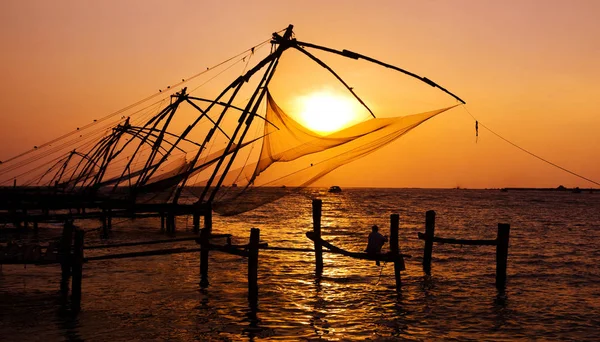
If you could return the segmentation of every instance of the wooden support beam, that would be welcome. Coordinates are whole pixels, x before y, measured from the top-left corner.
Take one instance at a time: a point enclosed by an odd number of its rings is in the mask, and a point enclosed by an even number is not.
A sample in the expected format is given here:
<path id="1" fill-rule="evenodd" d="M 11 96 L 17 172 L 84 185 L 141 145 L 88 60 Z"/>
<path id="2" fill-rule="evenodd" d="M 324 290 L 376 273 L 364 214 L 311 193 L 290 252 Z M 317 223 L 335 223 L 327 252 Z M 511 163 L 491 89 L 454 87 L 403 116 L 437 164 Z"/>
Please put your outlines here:
<path id="1" fill-rule="evenodd" d="M 258 285 L 257 281 L 258 275 L 258 265 L 259 249 L 260 233 L 260 229 L 256 228 L 252 228 L 250 235 L 249 247 L 248 260 L 248 298 L 251 303 L 256 303 L 258 299 Z"/>
<path id="2" fill-rule="evenodd" d="M 82 278 L 84 255 L 83 257 L 84 241 L 85 231 L 82 229 L 78 229 L 75 231 L 74 244 L 74 252 L 72 258 L 72 283 L 71 306 L 73 312 L 78 313 L 81 308 Z"/>
<path id="3" fill-rule="evenodd" d="M 399 250 L 399 239 L 398 235 L 399 231 L 399 214 L 392 214 L 390 217 L 390 253 L 394 259 L 394 271 L 396 286 L 396 290 L 400 292 L 401 286 L 401 277 L 400 272 L 403 268 L 404 264 Z"/>
<path id="4" fill-rule="evenodd" d="M 97 261 L 104 260 L 129 258 L 138 257 L 175 254 L 182 253 L 199 252 L 202 248 L 187 249 L 189 248 L 173 248 L 169 249 L 154 250 L 137 252 L 114 254 L 106 255 L 90 257 L 84 258 L 84 262 Z"/>
<path id="5" fill-rule="evenodd" d="M 196 241 L 200 240 L 196 237 L 187 237 L 183 238 L 174 238 L 170 239 L 154 240 L 134 242 L 129 242 L 116 244 L 94 245 L 89 246 L 85 246 L 84 249 L 88 250 L 95 249 L 103 249 L 114 248 L 135 246 L 157 244 L 179 242 L 192 241 Z M 211 238 L 220 237 L 225 237 L 230 234 L 219 234 L 218 236 L 212 235 Z"/>
<path id="6" fill-rule="evenodd" d="M 506 283 L 507 273 L 506 274 L 507 266 L 507 262 L 509 242 L 510 226 L 509 224 L 498 224 L 497 242 L 496 255 L 496 288 L 501 291 L 504 291 Z"/>
<path id="7" fill-rule="evenodd" d="M 425 230 L 426 228 L 425 237 L 425 241 L 423 261 L 423 270 L 427 275 L 431 275 L 431 263 L 433 243 L 434 238 L 435 224 L 435 219 L 436 213 L 432 210 L 426 212 L 426 217 Z"/>
<path id="8" fill-rule="evenodd" d="M 482 240 L 463 239 L 458 239 L 446 238 L 434 237 L 433 242 L 444 244 L 448 244 L 471 245 L 482 245 L 497 246 L 497 240 L 487 240 L 481 239 Z M 427 240 L 427 235 L 419 232 L 417 237 L 422 240 Z"/>
<path id="9" fill-rule="evenodd" d="M 322 254 L 321 231 L 321 226 L 322 204 L 322 200 L 318 199 L 313 199 L 312 204 L 313 227 L 314 241 L 315 258 L 316 268 L 316 272 L 317 276 L 321 276 L 323 269 L 323 258 Z"/>

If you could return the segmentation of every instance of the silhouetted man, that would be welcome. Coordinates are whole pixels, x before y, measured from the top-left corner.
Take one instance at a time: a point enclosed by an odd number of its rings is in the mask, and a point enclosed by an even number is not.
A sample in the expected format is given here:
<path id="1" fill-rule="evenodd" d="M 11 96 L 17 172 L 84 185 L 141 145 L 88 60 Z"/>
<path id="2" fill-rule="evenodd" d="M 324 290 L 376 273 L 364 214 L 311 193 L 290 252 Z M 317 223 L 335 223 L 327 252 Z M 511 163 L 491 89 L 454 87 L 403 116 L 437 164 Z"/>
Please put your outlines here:
<path id="1" fill-rule="evenodd" d="M 367 247 L 365 251 L 369 254 L 373 255 L 377 255 L 381 253 L 382 246 L 389 240 L 386 236 L 381 235 L 378 231 L 378 226 L 373 224 L 372 228 L 372 232 L 369 234 Z M 380 261 L 376 261 L 376 265 L 380 265 Z"/>

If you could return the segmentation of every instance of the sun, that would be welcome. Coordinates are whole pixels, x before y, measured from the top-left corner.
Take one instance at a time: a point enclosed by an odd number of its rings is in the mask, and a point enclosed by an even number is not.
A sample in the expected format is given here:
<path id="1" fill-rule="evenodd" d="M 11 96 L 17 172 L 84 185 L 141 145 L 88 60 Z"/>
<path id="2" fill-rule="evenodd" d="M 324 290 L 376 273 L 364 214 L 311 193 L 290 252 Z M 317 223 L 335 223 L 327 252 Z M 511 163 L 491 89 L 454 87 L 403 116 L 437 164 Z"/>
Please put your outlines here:
<path id="1" fill-rule="evenodd" d="M 327 91 L 318 91 L 299 98 L 299 122 L 306 127 L 320 134 L 325 135 L 350 126 L 360 121 L 358 115 L 358 111 L 354 100 L 348 97 Z"/>

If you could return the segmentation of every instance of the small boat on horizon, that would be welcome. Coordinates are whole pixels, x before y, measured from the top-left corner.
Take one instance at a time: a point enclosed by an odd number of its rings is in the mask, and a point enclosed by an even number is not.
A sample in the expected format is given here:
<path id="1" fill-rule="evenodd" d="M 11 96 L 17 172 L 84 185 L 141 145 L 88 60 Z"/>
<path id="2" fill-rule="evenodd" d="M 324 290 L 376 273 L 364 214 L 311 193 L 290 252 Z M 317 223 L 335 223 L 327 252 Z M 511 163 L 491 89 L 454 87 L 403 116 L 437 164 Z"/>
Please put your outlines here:
<path id="1" fill-rule="evenodd" d="M 342 192 L 342 190 L 339 186 L 335 185 L 329 188 L 328 192 L 333 193 L 338 193 Z"/>

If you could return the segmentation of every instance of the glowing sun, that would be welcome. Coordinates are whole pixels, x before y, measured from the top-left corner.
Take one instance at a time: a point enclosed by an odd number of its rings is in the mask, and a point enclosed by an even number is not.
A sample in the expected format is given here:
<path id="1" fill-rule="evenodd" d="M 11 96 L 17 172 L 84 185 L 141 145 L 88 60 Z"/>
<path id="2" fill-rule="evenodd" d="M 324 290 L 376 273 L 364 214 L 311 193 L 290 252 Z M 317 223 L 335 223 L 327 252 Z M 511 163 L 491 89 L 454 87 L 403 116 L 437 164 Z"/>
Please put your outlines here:
<path id="1" fill-rule="evenodd" d="M 326 134 L 334 132 L 347 127 L 359 121 L 356 105 L 353 100 L 345 96 L 339 95 L 326 91 L 319 91 L 299 98 L 300 114 L 298 118 L 300 123 L 311 130 L 321 134 Z"/>

